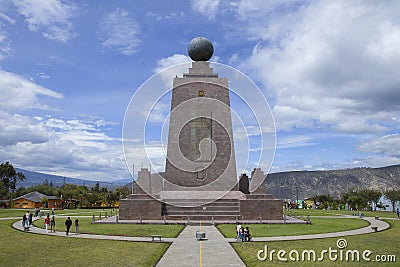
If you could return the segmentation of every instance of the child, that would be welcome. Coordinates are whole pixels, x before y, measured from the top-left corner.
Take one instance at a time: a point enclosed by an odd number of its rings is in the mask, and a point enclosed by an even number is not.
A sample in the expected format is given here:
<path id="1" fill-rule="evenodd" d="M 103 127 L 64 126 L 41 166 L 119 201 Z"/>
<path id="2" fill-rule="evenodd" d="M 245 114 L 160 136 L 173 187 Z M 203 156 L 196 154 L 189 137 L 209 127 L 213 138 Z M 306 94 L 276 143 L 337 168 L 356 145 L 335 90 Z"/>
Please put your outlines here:
<path id="1" fill-rule="evenodd" d="M 79 221 L 77 218 L 75 221 L 75 233 L 78 234 L 79 232 Z"/>
<path id="2" fill-rule="evenodd" d="M 55 232 L 55 218 L 53 215 L 50 222 L 50 230 L 51 232 Z"/>

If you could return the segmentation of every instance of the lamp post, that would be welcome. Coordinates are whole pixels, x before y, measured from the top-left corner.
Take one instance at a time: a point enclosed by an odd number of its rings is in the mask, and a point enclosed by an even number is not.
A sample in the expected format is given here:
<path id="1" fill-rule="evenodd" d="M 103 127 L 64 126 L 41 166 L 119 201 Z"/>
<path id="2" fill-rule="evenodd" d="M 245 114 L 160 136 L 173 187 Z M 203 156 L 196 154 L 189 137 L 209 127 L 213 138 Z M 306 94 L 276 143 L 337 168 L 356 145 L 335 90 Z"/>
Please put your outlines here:
<path id="1" fill-rule="evenodd" d="M 298 209 L 298 186 L 295 186 L 296 192 L 296 209 Z"/>

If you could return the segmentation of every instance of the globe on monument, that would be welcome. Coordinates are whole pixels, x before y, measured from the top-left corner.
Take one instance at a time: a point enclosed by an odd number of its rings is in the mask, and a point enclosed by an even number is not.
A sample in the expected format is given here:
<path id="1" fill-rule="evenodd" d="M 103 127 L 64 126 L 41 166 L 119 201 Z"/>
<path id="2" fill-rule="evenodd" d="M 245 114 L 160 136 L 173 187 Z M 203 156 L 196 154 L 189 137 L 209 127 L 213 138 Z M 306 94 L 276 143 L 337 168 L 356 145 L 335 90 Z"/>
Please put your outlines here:
<path id="1" fill-rule="evenodd" d="M 212 57 L 214 50 L 212 43 L 206 38 L 202 37 L 196 37 L 190 41 L 188 48 L 188 53 L 190 57 L 193 61 L 207 61 Z"/>

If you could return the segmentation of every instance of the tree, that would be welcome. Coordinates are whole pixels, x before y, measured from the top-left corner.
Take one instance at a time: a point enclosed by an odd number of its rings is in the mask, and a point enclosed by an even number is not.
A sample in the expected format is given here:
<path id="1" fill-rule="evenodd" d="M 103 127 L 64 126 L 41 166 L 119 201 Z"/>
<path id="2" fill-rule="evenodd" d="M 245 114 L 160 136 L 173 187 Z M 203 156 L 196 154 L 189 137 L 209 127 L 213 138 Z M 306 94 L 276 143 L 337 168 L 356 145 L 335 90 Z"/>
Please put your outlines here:
<path id="1" fill-rule="evenodd" d="M 391 201 L 393 209 L 392 211 L 395 212 L 395 206 L 396 202 L 400 200 L 400 190 L 396 190 L 392 189 L 385 192 L 385 198 L 389 199 Z"/>
<path id="2" fill-rule="evenodd" d="M 6 162 L 1 164 L 0 167 L 0 189 L 1 197 L 5 197 L 7 194 L 11 192 L 10 198 L 11 197 L 12 198 L 13 191 L 15 190 L 17 185 L 19 182 L 24 180 L 25 178 L 24 174 L 21 172 L 16 172 L 12 164 L 11 165 L 8 161 Z"/>
<path id="3" fill-rule="evenodd" d="M 348 203 L 351 209 L 352 208 L 353 210 L 357 210 L 366 208 L 368 205 L 368 199 L 365 198 L 361 192 L 363 190 L 359 191 L 354 188 L 352 188 L 345 192 L 341 193 L 341 198 L 340 202 L 344 203 Z"/>
<path id="4" fill-rule="evenodd" d="M 374 211 L 376 211 L 376 207 L 377 209 L 378 202 L 382 195 L 380 191 L 372 189 L 365 189 L 360 192 L 360 193 L 363 198 L 369 201 L 374 203 Z"/>
<path id="5" fill-rule="evenodd" d="M 48 206 L 48 199 L 46 197 L 42 197 L 40 201 L 43 205 L 44 203 L 44 207 L 47 208 Z"/>

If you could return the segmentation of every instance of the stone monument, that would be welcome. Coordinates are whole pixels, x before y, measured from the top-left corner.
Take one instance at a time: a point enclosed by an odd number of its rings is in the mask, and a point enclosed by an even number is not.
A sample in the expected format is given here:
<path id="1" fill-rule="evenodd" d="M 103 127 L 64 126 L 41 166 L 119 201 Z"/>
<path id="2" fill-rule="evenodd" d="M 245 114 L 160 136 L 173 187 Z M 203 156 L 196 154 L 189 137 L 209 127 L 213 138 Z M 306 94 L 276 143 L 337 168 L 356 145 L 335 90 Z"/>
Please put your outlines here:
<path id="1" fill-rule="evenodd" d="M 250 220 L 259 219 L 282 220 L 283 216 L 283 204 L 281 200 L 274 199 L 272 195 L 266 194 L 265 182 L 258 188 L 249 188 L 249 178 L 245 175 L 241 176 L 240 183 L 237 175 L 234 148 L 228 79 L 224 77 L 219 77 L 210 66 L 208 60 L 213 56 L 214 48 L 210 41 L 202 37 L 197 37 L 190 42 L 188 49 L 189 55 L 193 61 L 190 69 L 180 77 L 174 77 L 173 83 L 165 174 L 150 174 L 149 169 L 143 168 L 138 172 L 138 185 L 135 193 L 120 201 L 120 219 L 193 220 Z M 259 168 L 255 168 L 252 172 L 250 179 L 256 177 L 264 179 L 265 175 Z"/>

